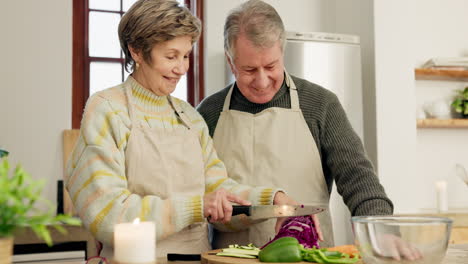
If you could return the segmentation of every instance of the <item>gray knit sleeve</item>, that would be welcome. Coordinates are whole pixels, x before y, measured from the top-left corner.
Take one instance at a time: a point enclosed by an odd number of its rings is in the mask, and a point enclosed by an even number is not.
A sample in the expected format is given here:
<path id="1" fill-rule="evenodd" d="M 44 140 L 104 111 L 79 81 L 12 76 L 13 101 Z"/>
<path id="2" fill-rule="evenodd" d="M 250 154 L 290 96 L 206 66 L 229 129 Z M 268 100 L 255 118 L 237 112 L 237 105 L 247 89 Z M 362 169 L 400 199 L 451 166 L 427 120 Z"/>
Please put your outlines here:
<path id="1" fill-rule="evenodd" d="M 393 205 L 391 201 L 387 196 L 383 187 L 380 183 L 371 162 L 366 154 L 361 140 L 355 132 L 350 123 L 337 97 L 333 93 L 328 93 L 324 98 L 327 103 L 323 105 L 324 109 L 320 127 L 320 135 L 322 158 L 325 172 L 330 174 L 331 178 L 335 179 L 338 191 L 353 215 L 384 215 L 393 213 Z"/>
<path id="2" fill-rule="evenodd" d="M 393 204 L 386 194 L 382 185 L 380 184 L 372 164 L 366 154 L 361 140 L 355 132 L 350 123 L 343 108 L 335 94 L 324 88 L 300 78 L 292 77 L 298 89 L 300 105 L 302 112 L 320 153 L 325 180 L 330 193 L 334 182 L 336 183 L 338 192 L 343 198 L 352 215 L 385 215 L 393 213 Z"/>

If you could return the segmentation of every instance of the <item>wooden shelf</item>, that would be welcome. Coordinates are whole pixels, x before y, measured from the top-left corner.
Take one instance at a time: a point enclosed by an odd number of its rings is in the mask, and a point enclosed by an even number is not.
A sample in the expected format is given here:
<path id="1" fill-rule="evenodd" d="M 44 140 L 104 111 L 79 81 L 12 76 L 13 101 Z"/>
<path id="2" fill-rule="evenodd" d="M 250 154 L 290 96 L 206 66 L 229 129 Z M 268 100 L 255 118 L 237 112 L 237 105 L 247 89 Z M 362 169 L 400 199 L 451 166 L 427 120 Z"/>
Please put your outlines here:
<path id="1" fill-rule="evenodd" d="M 468 128 L 468 119 L 418 119 L 417 122 L 417 127 L 420 128 Z"/>
<path id="2" fill-rule="evenodd" d="M 415 78 L 418 80 L 440 80 L 461 81 L 468 81 L 468 70 L 448 70 L 434 69 L 419 68 L 415 69 Z"/>

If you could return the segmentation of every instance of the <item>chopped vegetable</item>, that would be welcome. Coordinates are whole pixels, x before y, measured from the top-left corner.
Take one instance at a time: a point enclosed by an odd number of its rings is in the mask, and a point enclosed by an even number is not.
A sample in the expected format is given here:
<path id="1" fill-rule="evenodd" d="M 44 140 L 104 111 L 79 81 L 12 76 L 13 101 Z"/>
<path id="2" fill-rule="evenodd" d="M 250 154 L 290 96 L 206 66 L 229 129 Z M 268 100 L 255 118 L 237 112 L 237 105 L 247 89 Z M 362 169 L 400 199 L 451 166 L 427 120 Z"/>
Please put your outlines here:
<path id="1" fill-rule="evenodd" d="M 335 264 L 352 264 L 357 262 L 361 258 L 357 249 L 354 245 L 347 245 L 330 248 L 325 248 L 319 249 L 315 247 L 307 248 L 299 242 L 297 238 L 285 236 L 277 239 L 270 243 L 261 250 L 252 244 L 245 246 L 234 244 L 236 245 L 231 245 L 227 248 L 223 248 L 222 251 L 216 254 L 218 256 L 222 256 L 252 259 L 259 258 L 260 262 L 296 262 L 305 261 L 318 263 Z"/>
<path id="2" fill-rule="evenodd" d="M 236 244 L 234 245 L 230 245 L 228 246 L 230 247 L 221 249 L 221 252 L 220 252 L 215 255 L 221 256 L 225 256 L 243 258 L 257 258 L 259 253 L 260 249 L 256 247 L 251 243 L 246 246 L 240 246 Z"/>
<path id="3" fill-rule="evenodd" d="M 341 264 L 349 264 L 356 263 L 359 259 L 359 254 L 356 254 L 352 257 L 348 254 L 337 251 L 330 251 L 326 248 L 320 249 L 314 248 L 306 248 L 298 242 L 300 241 L 293 237 L 282 237 L 269 244 L 259 252 L 259 260 L 262 262 L 297 262 L 304 261 L 320 263 Z"/>
<path id="4" fill-rule="evenodd" d="M 251 255 L 243 254 L 228 252 L 220 252 L 215 255 L 219 256 L 223 256 L 234 257 L 243 258 L 254 259 L 258 257 Z"/>
<path id="5" fill-rule="evenodd" d="M 259 250 L 248 249 L 236 248 L 223 248 L 221 252 L 225 253 L 229 253 L 242 254 L 247 255 L 258 256 Z"/>
<path id="6" fill-rule="evenodd" d="M 339 264 L 349 264 L 356 263 L 359 259 L 359 254 L 356 254 L 352 257 L 348 254 L 337 251 L 329 251 L 326 249 L 306 248 L 302 248 L 302 256 L 303 260 L 310 262 L 322 263 Z"/>
<path id="7" fill-rule="evenodd" d="M 263 248 L 274 241 L 280 238 L 285 237 L 293 237 L 297 239 L 305 248 L 319 248 L 318 239 L 318 234 L 312 220 L 311 216 L 299 216 L 297 217 L 291 217 L 286 220 L 283 224 L 278 233 L 273 239 L 262 247 Z"/>
<path id="8" fill-rule="evenodd" d="M 295 262 L 304 261 L 320 263 L 341 264 L 347 264 L 356 263 L 359 259 L 359 254 L 357 253 L 352 257 L 348 254 L 337 251 L 330 251 L 325 248 L 321 249 L 315 248 L 306 248 L 298 242 L 300 241 L 293 237 L 280 237 L 262 249 L 258 255 L 258 259 L 262 262 Z"/>
<path id="9" fill-rule="evenodd" d="M 327 248 L 328 251 L 337 251 L 343 253 L 345 253 L 351 256 L 352 257 L 356 256 L 354 255 L 359 255 L 359 252 L 356 246 L 351 244 L 347 245 L 337 246 L 331 248 Z"/>

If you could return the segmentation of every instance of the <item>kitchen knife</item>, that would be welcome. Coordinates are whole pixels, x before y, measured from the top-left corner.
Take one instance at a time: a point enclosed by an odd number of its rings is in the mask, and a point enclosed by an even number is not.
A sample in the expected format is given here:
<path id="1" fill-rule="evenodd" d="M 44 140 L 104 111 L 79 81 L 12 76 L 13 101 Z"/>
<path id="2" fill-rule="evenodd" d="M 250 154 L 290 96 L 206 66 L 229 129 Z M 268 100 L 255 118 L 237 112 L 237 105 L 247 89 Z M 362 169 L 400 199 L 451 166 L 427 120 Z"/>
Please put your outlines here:
<path id="1" fill-rule="evenodd" d="M 326 209 L 324 207 L 305 205 L 255 205 L 247 206 L 237 205 L 233 205 L 233 210 L 232 215 L 244 214 L 251 217 L 254 220 L 259 219 L 263 219 L 283 217 L 299 216 L 316 214 L 324 211 Z"/>

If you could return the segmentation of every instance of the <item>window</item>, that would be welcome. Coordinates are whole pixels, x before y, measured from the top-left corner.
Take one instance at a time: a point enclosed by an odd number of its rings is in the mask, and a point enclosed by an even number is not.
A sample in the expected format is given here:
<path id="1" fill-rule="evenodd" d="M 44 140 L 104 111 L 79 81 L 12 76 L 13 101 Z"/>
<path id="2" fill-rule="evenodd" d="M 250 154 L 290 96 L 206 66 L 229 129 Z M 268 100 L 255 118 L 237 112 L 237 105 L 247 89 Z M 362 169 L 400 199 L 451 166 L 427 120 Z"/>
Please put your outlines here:
<path id="1" fill-rule="evenodd" d="M 120 49 L 117 29 L 121 17 L 136 0 L 73 0 L 73 83 L 72 128 L 79 128 L 85 103 L 89 96 L 98 91 L 105 89 L 123 82 L 129 74 L 125 71 L 123 54 Z M 195 45 L 190 58 L 190 67 L 188 72 L 180 81 L 176 89 L 172 95 L 187 101 L 195 107 L 203 98 L 203 36 Z M 198 18 L 203 19 L 203 9 L 201 0 L 178 0 L 181 4 L 185 4 Z"/>

